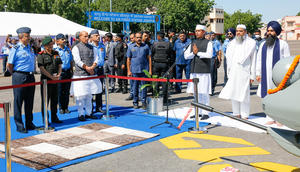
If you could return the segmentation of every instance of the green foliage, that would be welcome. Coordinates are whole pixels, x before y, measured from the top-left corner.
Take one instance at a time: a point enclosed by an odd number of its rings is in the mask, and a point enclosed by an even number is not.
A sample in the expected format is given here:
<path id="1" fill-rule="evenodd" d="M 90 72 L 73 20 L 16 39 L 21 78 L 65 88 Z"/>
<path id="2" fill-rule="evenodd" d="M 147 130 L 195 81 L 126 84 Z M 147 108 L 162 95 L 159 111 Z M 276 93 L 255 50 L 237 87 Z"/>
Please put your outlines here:
<path id="1" fill-rule="evenodd" d="M 148 87 L 151 87 L 153 91 L 152 94 L 152 95 L 154 98 L 158 98 L 159 96 L 159 89 L 158 91 L 157 86 L 158 82 L 154 81 L 150 81 L 150 83 L 149 84 L 145 84 L 141 86 L 140 90 L 142 90 Z M 153 75 L 151 76 L 149 72 L 147 70 L 143 70 L 143 71 L 148 78 L 157 79 L 159 78 L 158 75 Z M 160 79 L 163 79 L 161 76 Z"/>
<path id="2" fill-rule="evenodd" d="M 185 1 L 179 0 L 165 0 L 163 1 L 157 1 L 154 6 L 158 7 L 158 9 L 157 14 L 162 16 L 161 17 L 162 23 L 164 23 L 166 28 L 172 28 L 178 31 L 182 30 L 187 31 L 194 31 L 197 24 L 199 24 L 210 11 L 214 4 L 214 0 L 183 0 Z"/>
<path id="3" fill-rule="evenodd" d="M 300 16 L 300 12 L 298 12 L 296 16 Z"/>
<path id="4" fill-rule="evenodd" d="M 157 9 L 157 14 L 161 16 L 161 28 L 163 28 L 164 21 L 167 29 L 172 28 L 178 30 L 193 31 L 196 25 L 201 22 L 206 15 L 207 15 L 214 4 L 214 0 L 137 0 L 113 0 L 112 10 L 113 12 L 132 13 L 145 14 L 148 8 L 149 10 Z M 0 10 L 4 11 L 4 5 L 7 4 L 7 11 L 48 14 L 56 14 L 63 17 L 80 24 L 85 25 L 87 21 L 86 11 L 110 11 L 110 0 L 5 0 L 7 1 L 2 0 L 0 3 Z M 150 23 L 130 23 L 130 27 L 133 32 L 141 31 L 145 30 L 154 31 L 154 24 Z M 92 27 L 103 30 L 108 31 L 110 30 L 110 22 L 92 22 Z M 118 22 L 113 22 L 113 32 L 121 32 L 124 23 Z"/>
<path id="5" fill-rule="evenodd" d="M 241 10 L 237 10 L 239 11 L 235 11 L 232 15 L 225 12 L 224 15 L 224 27 L 225 31 L 229 28 L 237 28 L 235 27 L 239 24 L 245 24 L 247 28 L 247 31 L 252 34 L 258 29 L 262 27 L 262 25 L 261 21 L 262 15 L 260 14 L 252 14 L 252 12 L 248 10 L 247 12 L 241 12 Z"/>

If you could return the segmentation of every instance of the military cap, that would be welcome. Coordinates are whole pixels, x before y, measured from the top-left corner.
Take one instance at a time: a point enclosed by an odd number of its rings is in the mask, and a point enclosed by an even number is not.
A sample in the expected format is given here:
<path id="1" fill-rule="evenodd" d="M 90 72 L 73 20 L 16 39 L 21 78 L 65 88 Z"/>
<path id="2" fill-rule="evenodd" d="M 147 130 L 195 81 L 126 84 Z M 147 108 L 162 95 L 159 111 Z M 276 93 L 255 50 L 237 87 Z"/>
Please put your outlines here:
<path id="1" fill-rule="evenodd" d="M 28 27 L 22 27 L 16 30 L 17 34 L 23 33 L 27 33 L 30 34 L 31 33 L 31 29 Z"/>
<path id="2" fill-rule="evenodd" d="M 97 34 L 99 35 L 99 31 L 96 29 L 95 29 L 91 31 L 90 34 L 90 35 Z"/>
<path id="3" fill-rule="evenodd" d="M 56 40 L 61 39 L 65 39 L 65 37 L 62 33 L 58 33 L 60 34 L 56 35 Z"/>
<path id="4" fill-rule="evenodd" d="M 121 33 L 117 33 L 116 36 L 121 38 L 122 39 L 123 39 L 124 35 Z"/>
<path id="5" fill-rule="evenodd" d="M 114 36 L 110 33 L 106 33 L 105 36 L 108 37 L 112 38 Z"/>
<path id="6" fill-rule="evenodd" d="M 42 46 L 48 45 L 48 44 L 52 42 L 52 38 L 50 36 L 46 36 L 42 41 Z"/>

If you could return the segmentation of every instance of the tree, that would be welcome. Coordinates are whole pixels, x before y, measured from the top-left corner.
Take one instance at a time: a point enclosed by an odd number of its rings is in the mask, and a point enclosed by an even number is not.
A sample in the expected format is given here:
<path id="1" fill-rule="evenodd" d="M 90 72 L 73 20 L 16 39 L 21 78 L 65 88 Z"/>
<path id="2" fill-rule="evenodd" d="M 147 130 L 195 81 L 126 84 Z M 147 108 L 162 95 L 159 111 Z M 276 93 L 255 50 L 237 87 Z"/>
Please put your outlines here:
<path id="1" fill-rule="evenodd" d="M 235 27 L 239 24 L 245 24 L 249 33 L 253 33 L 258 29 L 262 27 L 261 19 L 262 15 L 260 14 L 252 14 L 252 12 L 248 10 L 247 12 L 241 12 L 241 10 L 237 10 L 239 11 L 236 11 L 231 15 L 225 12 L 224 15 L 224 27 L 225 31 L 230 28 L 237 28 Z"/>
<path id="2" fill-rule="evenodd" d="M 298 11 L 297 16 L 300 16 L 300 12 L 299 13 Z"/>
<path id="3" fill-rule="evenodd" d="M 156 1 L 155 5 L 158 9 L 157 14 L 161 15 L 161 19 L 164 23 L 167 29 L 168 28 L 172 28 L 178 31 L 181 30 L 190 31 L 194 31 L 196 25 L 199 24 L 210 11 L 214 4 L 214 0 L 187 0 L 183 1 L 179 0 L 165 0 L 163 1 Z"/>

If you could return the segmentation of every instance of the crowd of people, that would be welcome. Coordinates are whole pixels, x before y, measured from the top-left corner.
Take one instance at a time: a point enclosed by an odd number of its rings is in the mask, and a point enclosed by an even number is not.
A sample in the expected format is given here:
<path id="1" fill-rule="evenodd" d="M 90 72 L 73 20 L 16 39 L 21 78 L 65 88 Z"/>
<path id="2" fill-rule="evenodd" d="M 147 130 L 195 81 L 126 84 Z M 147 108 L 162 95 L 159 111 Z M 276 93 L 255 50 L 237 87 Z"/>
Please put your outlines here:
<path id="1" fill-rule="evenodd" d="M 75 78 L 83 78 L 107 74 L 121 76 L 146 77 L 145 69 L 149 74 L 159 77 L 182 79 L 184 73 L 186 79 L 199 78 L 197 97 L 199 102 L 204 104 L 209 105 L 210 96 L 214 96 L 218 75 L 217 71 L 223 60 L 224 66 L 224 81 L 225 85 L 220 94 L 220 98 L 232 100 L 233 116 L 248 119 L 250 110 L 250 86 L 256 78 L 259 83 L 258 94 L 261 98 L 267 95 L 267 89 L 276 87 L 272 81 L 272 68 L 279 59 L 290 56 L 289 49 L 287 43 L 277 38 L 281 32 L 281 25 L 277 22 L 273 21 L 268 24 L 266 36 L 262 39 L 260 31 L 255 32 L 252 38 L 248 35 L 246 26 L 241 24 L 235 28 L 231 28 L 226 31 L 226 38 L 223 44 L 218 40 L 216 34 L 212 32 L 207 32 L 206 27 L 198 24 L 195 29 L 194 39 L 190 39 L 188 35 L 182 31 L 177 34 L 171 29 L 167 35 L 159 31 L 155 40 L 151 37 L 151 33 L 147 31 L 129 34 L 129 38 L 120 33 L 115 35 L 108 33 L 102 37 L 97 30 L 93 30 L 89 33 L 85 31 L 75 33 L 76 40 L 70 45 L 67 37 L 60 33 L 53 38 L 47 36 L 41 40 L 31 40 L 30 35 L 31 29 L 27 27 L 17 29 L 18 43 L 8 35 L 5 46 L 1 50 L 8 62 L 3 60 L 4 66 L 3 72 L 12 75 L 12 85 L 35 82 L 34 75 L 36 63 L 41 73 L 41 80 L 59 80 Z M 102 108 L 102 96 L 104 80 L 100 79 L 83 80 L 70 83 L 48 84 L 47 88 L 48 96 L 47 102 L 50 102 L 51 123 L 63 123 L 58 117 L 57 112 L 61 114 L 70 113 L 68 108 L 70 95 L 74 96 L 78 109 L 78 119 L 84 122 L 87 118 L 96 119 L 95 112 L 106 113 Z M 25 133 L 36 128 L 32 122 L 33 118 L 32 112 L 34 100 L 35 86 L 28 87 L 14 88 L 14 117 L 18 132 Z M 133 108 L 138 108 L 141 101 L 141 108 L 146 109 L 147 105 L 146 99 L 148 90 L 140 88 L 146 81 L 118 79 L 117 84 L 115 78 L 109 78 L 109 91 L 126 94 L 130 92 L 127 101 L 133 100 Z M 161 91 L 164 105 L 168 103 L 168 91 L 166 83 L 157 84 L 157 89 Z M 182 93 L 182 83 L 170 83 L 174 93 Z M 201 120 L 209 118 L 209 112 L 200 109 Z M 25 127 L 22 120 L 21 111 L 23 101 L 25 110 Z M 188 83 L 187 92 L 194 93 L 193 83 Z M 93 96 L 96 104 L 93 108 Z M 41 97 L 42 95 L 43 86 L 41 86 Z M 42 113 L 45 113 L 42 106 Z"/>

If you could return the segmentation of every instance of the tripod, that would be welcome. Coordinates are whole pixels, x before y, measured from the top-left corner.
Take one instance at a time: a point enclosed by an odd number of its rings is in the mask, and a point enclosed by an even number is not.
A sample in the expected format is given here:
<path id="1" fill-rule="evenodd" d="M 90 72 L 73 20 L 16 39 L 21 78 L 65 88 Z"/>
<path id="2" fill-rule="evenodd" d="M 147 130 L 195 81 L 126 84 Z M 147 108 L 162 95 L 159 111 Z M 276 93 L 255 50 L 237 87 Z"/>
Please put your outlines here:
<path id="1" fill-rule="evenodd" d="M 163 124 L 168 124 L 173 127 L 179 130 L 181 129 L 179 129 L 175 126 L 168 120 L 169 112 L 169 101 L 168 96 L 169 96 L 168 92 L 169 82 L 170 76 L 170 72 L 174 67 L 176 64 L 176 62 L 174 62 L 170 68 L 168 70 L 163 76 L 164 77 L 162 78 L 167 77 L 166 87 L 167 91 L 166 95 L 167 101 L 167 111 L 166 120 L 163 122 L 150 127 L 150 129 Z"/>

